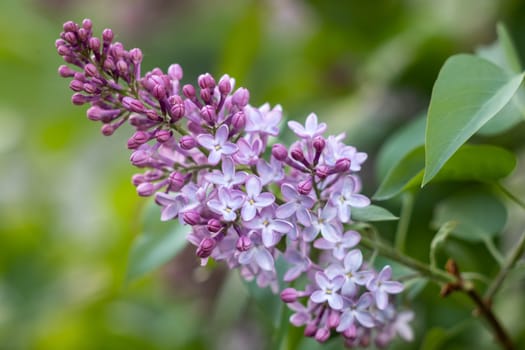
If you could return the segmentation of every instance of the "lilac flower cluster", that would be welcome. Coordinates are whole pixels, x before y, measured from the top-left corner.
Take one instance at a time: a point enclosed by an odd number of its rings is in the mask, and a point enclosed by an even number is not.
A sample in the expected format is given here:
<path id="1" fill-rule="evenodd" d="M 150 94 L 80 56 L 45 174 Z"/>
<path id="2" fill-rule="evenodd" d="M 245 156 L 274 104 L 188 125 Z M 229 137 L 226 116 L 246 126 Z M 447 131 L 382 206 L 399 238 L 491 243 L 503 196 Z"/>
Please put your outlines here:
<path id="1" fill-rule="evenodd" d="M 55 46 L 66 62 L 80 69 L 75 70 L 65 65 L 59 68 L 60 76 L 72 78 L 73 104 L 89 104 L 88 118 L 102 123 L 102 133 L 108 136 L 127 121 L 135 130 L 126 145 L 132 150 L 131 163 L 144 171 L 132 177 L 139 196 L 153 196 L 161 209 L 161 221 L 177 219 L 192 229 L 187 239 L 196 247 L 196 253 L 204 266 L 209 258 L 224 262 L 231 268 L 238 268 L 245 279 L 254 280 L 262 287 L 270 286 L 277 294 L 279 285 L 275 261 L 281 258 L 288 265 L 283 281 L 290 286 L 281 291 L 281 298 L 294 312 L 290 321 L 297 326 L 305 326 L 305 334 L 323 342 L 336 333 L 342 334 L 348 347 L 368 345 L 373 336 L 377 345 L 386 345 L 397 333 L 408 339 L 412 337 L 408 324 L 413 314 L 396 312 L 390 295 L 402 292 L 403 284 L 391 280 L 391 268 L 387 265 L 379 273 L 363 261 L 363 254 L 357 247 L 360 240 L 359 233 L 344 227 L 351 222 L 352 208 L 369 206 L 370 200 L 360 193 L 361 185 L 357 173 L 368 156 L 343 143 L 344 134 L 325 136 L 326 124 L 319 123 L 315 113 L 307 116 L 305 126 L 292 120 L 287 124 L 299 139 L 288 147 L 278 143 L 272 144 L 272 137 L 279 136 L 282 111 L 280 105 L 255 107 L 249 105 L 249 92 L 244 88 L 234 88 L 235 81 L 225 74 L 217 81 L 209 73 L 199 76 L 197 85 L 180 85 L 183 73 L 179 65 L 171 65 L 166 73 L 157 68 L 141 76 L 142 53 L 139 49 L 125 50 L 121 43 L 113 42 L 112 30 L 103 30 L 102 39 L 92 36 L 92 21 L 85 19 L 81 25 L 68 21 Z"/>

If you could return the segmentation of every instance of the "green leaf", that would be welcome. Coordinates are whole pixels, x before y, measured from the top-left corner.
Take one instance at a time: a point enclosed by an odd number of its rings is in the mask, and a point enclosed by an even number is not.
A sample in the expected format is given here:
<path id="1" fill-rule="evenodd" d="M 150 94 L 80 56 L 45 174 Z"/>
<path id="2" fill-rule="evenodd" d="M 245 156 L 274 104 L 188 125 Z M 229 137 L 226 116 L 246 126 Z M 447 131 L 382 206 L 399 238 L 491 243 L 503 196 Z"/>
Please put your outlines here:
<path id="1" fill-rule="evenodd" d="M 500 67 L 482 58 L 471 55 L 457 55 L 448 59 L 441 70 L 434 86 L 428 114 L 426 133 L 426 150 L 425 171 L 422 185 L 426 184 L 433 179 L 451 156 L 475 133 L 507 105 L 523 81 L 524 73 L 509 78 L 507 73 Z"/>
<path id="2" fill-rule="evenodd" d="M 351 212 L 352 220 L 357 221 L 365 222 L 369 222 L 388 221 L 397 220 L 398 218 L 386 209 L 379 206 L 374 205 L 370 205 L 363 208 L 352 208 Z"/>
<path id="3" fill-rule="evenodd" d="M 463 145 L 440 170 L 438 174 L 434 178 L 433 182 L 453 181 L 472 181 L 489 182 L 501 179 L 510 174 L 515 167 L 516 163 L 515 154 L 500 147 L 488 145 Z M 375 200 L 383 200 L 391 198 L 404 191 L 419 186 L 423 177 L 424 161 L 424 151 L 423 147 L 419 147 L 408 154 L 389 172 L 373 197 Z"/>
<path id="4" fill-rule="evenodd" d="M 152 200 L 145 206 L 142 233 L 136 237 L 132 245 L 128 262 L 127 281 L 133 280 L 159 267 L 167 262 L 171 259 L 186 246 L 186 234 L 187 228 L 182 225 L 176 220 L 171 220 L 167 222 L 160 221 L 160 209 Z"/>
<path id="5" fill-rule="evenodd" d="M 426 115 L 421 115 L 405 126 L 401 128 L 390 137 L 383 145 L 378 155 L 377 162 L 377 174 L 380 179 L 384 179 L 389 170 L 395 166 L 398 162 L 402 160 L 404 156 L 414 149 L 422 145 L 424 145 L 425 139 Z"/>
<path id="6" fill-rule="evenodd" d="M 429 330 L 426 334 L 423 340 L 420 350 L 437 350 L 442 349 L 444 344 L 450 336 L 446 330 L 442 328 L 437 327 Z"/>
<path id="7" fill-rule="evenodd" d="M 507 219 L 507 212 L 503 203 L 496 197 L 485 190 L 476 188 L 475 191 L 470 191 L 457 194 L 446 199 L 438 204 L 435 211 L 432 226 L 436 228 L 442 226 L 451 221 L 456 222 L 457 225 L 452 229 L 450 235 L 471 242 L 481 242 L 485 239 L 495 236 L 503 229 Z"/>

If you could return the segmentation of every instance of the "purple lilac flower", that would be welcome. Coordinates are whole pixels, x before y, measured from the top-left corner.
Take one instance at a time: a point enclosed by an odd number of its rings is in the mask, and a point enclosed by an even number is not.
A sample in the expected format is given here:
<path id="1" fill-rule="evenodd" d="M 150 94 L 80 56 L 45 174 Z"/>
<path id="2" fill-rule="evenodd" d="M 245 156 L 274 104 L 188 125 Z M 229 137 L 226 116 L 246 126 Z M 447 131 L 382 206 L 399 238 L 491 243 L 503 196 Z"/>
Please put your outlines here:
<path id="1" fill-rule="evenodd" d="M 288 125 L 298 139 L 288 147 L 278 142 L 270 147 L 268 138 L 279 136 L 282 117 L 282 106 L 250 106 L 250 92 L 244 87 L 234 88 L 235 80 L 225 74 L 218 80 L 208 73 L 200 75 L 195 84 L 182 84 L 183 70 L 177 63 L 169 66 L 166 72 L 158 67 L 144 74 L 141 70 L 143 56 L 139 49 L 126 50 L 109 29 L 104 30 L 100 38 L 94 36 L 91 21 L 87 19 L 80 24 L 67 21 L 55 46 L 67 64 L 59 68 L 60 76 L 71 79 L 72 102 L 77 105 L 88 104 L 88 120 L 100 123 L 102 135 L 110 136 L 127 123 L 134 130 L 124 146 L 131 150 L 130 162 L 142 172 L 133 175 L 132 182 L 140 196 L 152 196 L 161 208 L 161 221 L 177 220 L 191 229 L 186 239 L 195 247 L 195 253 L 203 266 L 211 259 L 224 262 L 230 269 L 238 269 L 245 280 L 255 280 L 261 288 L 270 287 L 276 294 L 280 289 L 274 262 L 281 258 L 287 265 L 283 281 L 289 283 L 300 278 L 305 284 L 303 290 L 287 287 L 280 296 L 294 312 L 290 320 L 293 325 L 305 327 L 304 334 L 322 343 L 337 332 L 348 346 L 365 346 L 373 341 L 379 346 L 386 346 L 397 334 L 407 339 L 413 338 L 408 322 L 414 317 L 411 312 L 397 313 L 389 295 L 400 293 L 403 285 L 391 279 L 391 269 L 387 265 L 379 274 L 366 264 L 358 245 L 361 236 L 343 225 L 351 220 L 351 208 L 369 206 L 370 200 L 361 194 L 360 169 L 367 155 L 344 143 L 345 134 L 322 136 L 327 128 L 312 112 L 303 124 L 289 120 Z"/>

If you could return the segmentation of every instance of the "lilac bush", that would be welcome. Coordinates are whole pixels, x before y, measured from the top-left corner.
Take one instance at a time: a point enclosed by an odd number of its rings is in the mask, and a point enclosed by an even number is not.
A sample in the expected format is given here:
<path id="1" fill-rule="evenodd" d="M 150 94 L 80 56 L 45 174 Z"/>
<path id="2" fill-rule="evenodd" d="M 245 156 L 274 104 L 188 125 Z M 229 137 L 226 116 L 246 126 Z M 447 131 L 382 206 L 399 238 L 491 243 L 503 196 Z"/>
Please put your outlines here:
<path id="1" fill-rule="evenodd" d="M 372 342 L 383 347 L 398 334 L 407 340 L 413 339 L 409 323 L 414 315 L 409 311 L 397 311 L 394 296 L 403 290 L 403 284 L 392 280 L 392 269 L 388 265 L 378 272 L 364 260 L 359 244 L 361 236 L 352 226 L 352 209 L 370 206 L 370 200 L 361 193 L 361 181 L 358 174 L 368 155 L 344 143 L 345 135 L 325 135 L 327 127 L 312 112 L 303 124 L 290 120 L 287 125 L 297 139 L 288 147 L 278 142 L 283 108 L 266 104 L 257 108 L 249 104 L 250 95 L 248 89 L 235 87 L 235 80 L 227 75 L 216 79 L 208 73 L 199 76 L 196 85 L 182 83 L 183 69 L 175 63 L 165 72 L 158 68 L 146 73 L 141 72 L 142 52 L 136 48 L 127 51 L 122 44 L 113 40 L 113 31 L 105 28 L 100 39 L 93 35 L 91 20 L 87 19 L 80 24 L 66 22 L 56 44 L 57 51 L 68 64 L 59 68 L 60 76 L 71 79 L 72 102 L 77 105 L 88 104 L 87 117 L 102 124 L 101 134 L 111 135 L 126 122 L 135 130 L 127 142 L 131 163 L 142 171 L 131 178 L 139 196 L 152 196 L 161 209 L 160 221 L 178 220 L 190 230 L 187 240 L 196 247 L 196 254 L 204 266 L 211 259 L 224 262 L 230 269 L 238 269 L 243 279 L 256 281 L 261 288 L 270 287 L 294 312 L 289 321 L 296 326 L 304 326 L 304 334 L 321 342 L 339 334 L 347 347 L 366 346 Z M 275 263 L 281 258 L 287 266 L 283 281 L 279 281 Z"/>

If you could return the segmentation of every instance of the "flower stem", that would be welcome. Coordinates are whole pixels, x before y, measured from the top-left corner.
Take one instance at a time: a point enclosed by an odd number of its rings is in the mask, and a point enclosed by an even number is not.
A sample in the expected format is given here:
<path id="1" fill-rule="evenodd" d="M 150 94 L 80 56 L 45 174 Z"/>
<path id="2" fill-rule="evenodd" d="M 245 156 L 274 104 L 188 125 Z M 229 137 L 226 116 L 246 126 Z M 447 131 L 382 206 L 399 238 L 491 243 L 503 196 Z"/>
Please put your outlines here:
<path id="1" fill-rule="evenodd" d="M 513 250 L 510 254 L 496 277 L 485 293 L 484 298 L 489 305 L 493 298 L 503 283 L 503 282 L 510 271 L 514 266 L 518 260 L 525 250 L 525 232 L 523 232 L 518 243 L 515 245 Z"/>
<path id="2" fill-rule="evenodd" d="M 430 266 L 420 261 L 410 257 L 387 245 L 377 240 L 374 240 L 364 236 L 362 236 L 360 244 L 370 249 L 375 250 L 382 256 L 389 258 L 406 266 L 418 272 L 422 275 L 438 283 L 449 283 L 455 281 L 454 276 L 442 270 Z"/>
<path id="3" fill-rule="evenodd" d="M 402 200 L 402 204 L 400 216 L 395 236 L 395 242 L 394 246 L 398 251 L 403 253 L 405 250 L 406 241 L 410 220 L 412 214 L 414 203 L 414 195 L 411 191 L 404 194 Z"/>
<path id="4" fill-rule="evenodd" d="M 523 209 L 525 210 L 525 202 L 520 199 L 513 194 L 507 189 L 502 185 L 500 183 L 496 183 L 495 185 L 496 189 L 502 193 L 505 196 Z"/>

